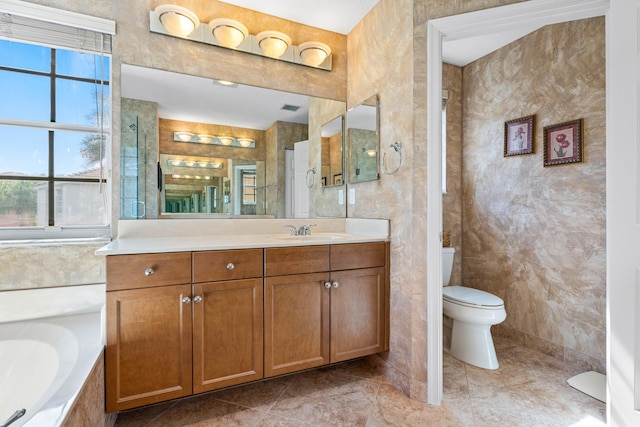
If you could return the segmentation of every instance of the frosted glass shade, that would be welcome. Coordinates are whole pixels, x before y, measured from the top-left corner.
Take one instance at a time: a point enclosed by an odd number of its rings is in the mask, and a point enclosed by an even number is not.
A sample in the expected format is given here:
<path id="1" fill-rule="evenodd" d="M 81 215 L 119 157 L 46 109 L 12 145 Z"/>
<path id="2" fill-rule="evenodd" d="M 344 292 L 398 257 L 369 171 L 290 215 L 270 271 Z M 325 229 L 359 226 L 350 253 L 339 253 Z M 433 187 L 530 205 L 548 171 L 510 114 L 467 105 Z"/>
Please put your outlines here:
<path id="1" fill-rule="evenodd" d="M 222 145 L 231 145 L 233 142 L 234 138 L 230 137 L 218 137 L 219 140 Z"/>
<path id="2" fill-rule="evenodd" d="M 324 44 L 325 43 L 310 41 L 312 42 L 306 42 L 299 45 L 299 53 L 303 63 L 312 66 L 316 67 L 324 62 L 327 57 L 331 54 L 331 50 L 328 45 Z"/>
<path id="3" fill-rule="evenodd" d="M 254 141 L 254 140 L 247 138 L 238 138 L 237 140 L 239 144 L 243 147 L 249 147 Z"/>
<path id="4" fill-rule="evenodd" d="M 178 137 L 180 141 L 187 142 L 191 140 L 194 135 L 193 133 L 188 132 L 184 132 L 180 131 L 182 132 L 175 132 L 176 136 Z"/>
<path id="5" fill-rule="evenodd" d="M 249 33 L 247 28 L 241 23 L 232 19 L 222 18 L 212 19 L 208 24 L 210 29 L 214 37 L 220 45 L 229 48 L 235 48 L 246 39 Z"/>
<path id="6" fill-rule="evenodd" d="M 199 18 L 192 12 L 184 7 L 173 5 L 159 5 L 154 11 L 158 18 L 169 34 L 180 37 L 185 37 L 192 33 L 199 25 Z"/>
<path id="7" fill-rule="evenodd" d="M 277 58 L 281 57 L 291 44 L 291 38 L 287 35 L 281 32 L 275 31 L 264 31 L 257 34 L 256 37 L 258 44 L 264 55 L 273 58 Z"/>

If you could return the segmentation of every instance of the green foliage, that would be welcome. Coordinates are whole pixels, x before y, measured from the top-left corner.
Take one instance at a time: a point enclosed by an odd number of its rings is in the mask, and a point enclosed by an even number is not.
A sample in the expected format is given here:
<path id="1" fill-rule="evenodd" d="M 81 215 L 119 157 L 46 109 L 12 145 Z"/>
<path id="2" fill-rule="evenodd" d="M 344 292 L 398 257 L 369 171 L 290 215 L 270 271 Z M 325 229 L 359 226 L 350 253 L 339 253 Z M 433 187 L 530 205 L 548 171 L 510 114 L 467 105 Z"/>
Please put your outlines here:
<path id="1" fill-rule="evenodd" d="M 35 217 L 37 210 L 37 190 L 33 187 L 38 181 L 18 181 L 4 180 L 0 182 L 0 213 L 4 214 L 15 213 L 19 218 L 31 217 Z"/>

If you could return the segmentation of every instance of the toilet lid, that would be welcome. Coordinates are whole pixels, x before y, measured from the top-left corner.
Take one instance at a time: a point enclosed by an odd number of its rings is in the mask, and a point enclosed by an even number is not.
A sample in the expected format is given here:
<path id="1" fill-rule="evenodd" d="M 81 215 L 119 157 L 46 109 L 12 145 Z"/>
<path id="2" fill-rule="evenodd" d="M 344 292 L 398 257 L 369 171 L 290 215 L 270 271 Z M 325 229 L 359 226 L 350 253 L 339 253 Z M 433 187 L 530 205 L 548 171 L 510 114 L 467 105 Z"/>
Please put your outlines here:
<path id="1" fill-rule="evenodd" d="M 496 308 L 504 305 L 503 300 L 499 297 L 490 293 L 477 289 L 460 286 L 448 286 L 443 288 L 443 298 L 448 301 L 467 305 L 482 306 Z"/>

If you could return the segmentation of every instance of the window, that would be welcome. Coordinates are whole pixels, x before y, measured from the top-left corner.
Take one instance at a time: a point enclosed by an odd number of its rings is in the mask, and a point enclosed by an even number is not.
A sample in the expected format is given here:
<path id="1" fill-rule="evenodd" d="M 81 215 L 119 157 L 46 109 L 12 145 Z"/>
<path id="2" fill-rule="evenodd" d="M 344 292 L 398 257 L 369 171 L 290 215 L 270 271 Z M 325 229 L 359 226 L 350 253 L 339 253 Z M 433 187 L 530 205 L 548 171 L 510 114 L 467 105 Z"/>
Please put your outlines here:
<path id="1" fill-rule="evenodd" d="M 108 235 L 109 213 L 105 174 L 106 151 L 110 140 L 110 55 L 110 36 L 6 13 L 0 9 L 0 91 L 7 102 L 0 103 L 0 239 L 40 238 L 45 237 L 91 237 Z M 43 7 L 44 12 L 64 15 L 72 13 Z"/>
<path id="2" fill-rule="evenodd" d="M 255 169 L 251 170 L 242 170 L 242 205 L 256 205 L 256 173 Z"/>

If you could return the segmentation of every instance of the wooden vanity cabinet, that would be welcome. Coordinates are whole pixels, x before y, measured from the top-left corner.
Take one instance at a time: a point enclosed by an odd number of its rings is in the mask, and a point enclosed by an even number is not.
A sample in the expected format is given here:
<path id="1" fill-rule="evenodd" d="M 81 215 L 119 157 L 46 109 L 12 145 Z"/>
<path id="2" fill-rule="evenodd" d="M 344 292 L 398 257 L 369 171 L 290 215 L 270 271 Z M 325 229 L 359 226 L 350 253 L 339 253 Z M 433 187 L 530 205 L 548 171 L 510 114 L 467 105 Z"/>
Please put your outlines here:
<path id="1" fill-rule="evenodd" d="M 335 363 L 388 350 L 388 342 L 386 328 L 388 292 L 387 286 L 386 261 L 387 257 L 386 244 L 381 242 L 343 245 L 333 245 L 331 249 L 331 297 L 330 362 Z"/>
<path id="2" fill-rule="evenodd" d="M 388 350 L 389 310 L 389 244 L 384 242 L 367 243 L 132 255 L 111 255 L 107 257 L 107 287 L 106 412 L 119 411 L 346 360 Z"/>
<path id="3" fill-rule="evenodd" d="M 383 242 L 370 243 L 286 248 L 266 248 L 265 253 L 265 360 L 265 377 L 273 376 L 347 360 L 388 350 L 388 297 L 387 244 Z"/>
<path id="4" fill-rule="evenodd" d="M 106 329 L 107 337 L 105 372 L 106 390 L 106 408 L 108 412 L 123 410 L 190 395 L 192 391 L 192 363 L 191 256 L 190 252 L 152 255 L 120 255 L 107 257 Z"/>
<path id="5" fill-rule="evenodd" d="M 264 372 L 265 378 L 329 364 L 329 316 L 330 290 L 324 286 L 329 279 L 330 255 L 330 245 L 275 248 L 265 248 L 265 273 Z"/>
<path id="6" fill-rule="evenodd" d="M 193 393 L 199 393 L 256 380 L 263 379 L 263 249 L 247 249 L 241 250 L 193 252 L 194 298 L 193 313 Z"/>

